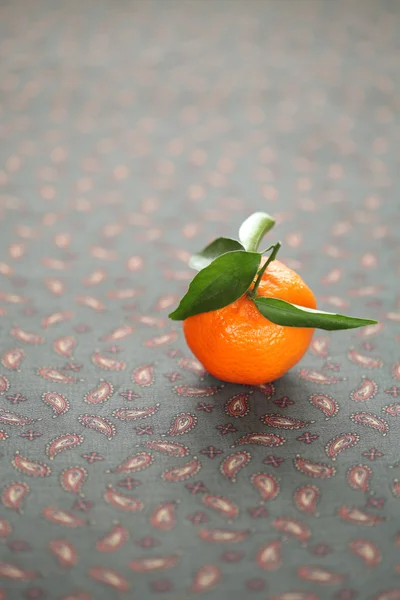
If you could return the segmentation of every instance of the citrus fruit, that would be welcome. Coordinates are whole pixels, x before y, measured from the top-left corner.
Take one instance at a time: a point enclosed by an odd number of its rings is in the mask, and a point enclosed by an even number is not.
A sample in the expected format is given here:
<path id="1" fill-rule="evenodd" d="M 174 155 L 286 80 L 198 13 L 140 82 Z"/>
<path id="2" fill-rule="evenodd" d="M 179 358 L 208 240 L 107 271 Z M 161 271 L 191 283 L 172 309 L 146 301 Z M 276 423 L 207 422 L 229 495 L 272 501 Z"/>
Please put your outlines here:
<path id="1" fill-rule="evenodd" d="M 315 328 L 330 330 L 350 329 L 375 324 L 374 320 L 352 317 L 316 310 L 316 301 L 312 292 L 299 275 L 276 259 L 281 245 L 279 241 L 260 252 L 259 246 L 264 236 L 274 225 L 275 221 L 267 213 L 257 212 L 246 219 L 239 229 L 239 241 L 229 238 L 219 237 L 190 258 L 189 266 L 199 271 L 193 279 L 178 306 L 169 316 L 172 320 L 181 320 L 188 346 L 207 370 L 216 377 L 229 382 L 252 385 L 267 383 L 281 377 L 302 358 L 309 345 Z M 269 257 L 263 256 L 270 251 Z"/>
<path id="2" fill-rule="evenodd" d="M 225 381 L 253 385 L 270 382 L 282 376 L 302 358 L 310 343 L 314 330 L 310 328 L 288 327 L 275 324 L 264 317 L 259 311 L 250 297 L 245 294 L 236 301 L 220 309 L 195 315 L 184 320 L 183 325 L 184 334 L 189 348 L 210 374 Z M 276 259 L 268 267 L 262 276 L 258 289 L 258 296 L 277 298 L 307 308 L 316 309 L 316 301 L 313 293 L 299 275 Z"/>

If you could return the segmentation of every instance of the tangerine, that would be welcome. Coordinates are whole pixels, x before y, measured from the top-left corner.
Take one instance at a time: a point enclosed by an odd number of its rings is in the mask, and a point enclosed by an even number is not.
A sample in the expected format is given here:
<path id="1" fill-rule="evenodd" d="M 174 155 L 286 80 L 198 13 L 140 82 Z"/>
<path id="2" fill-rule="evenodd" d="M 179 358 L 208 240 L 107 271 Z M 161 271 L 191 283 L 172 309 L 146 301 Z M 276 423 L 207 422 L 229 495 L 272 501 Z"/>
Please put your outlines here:
<path id="1" fill-rule="evenodd" d="M 220 309 L 191 316 L 184 320 L 183 327 L 187 343 L 193 353 L 211 375 L 228 382 L 253 385 L 271 382 L 282 376 L 303 357 L 311 341 L 314 329 L 282 326 L 273 323 L 261 314 L 254 303 L 246 293 L 234 302 Z M 307 308 L 316 309 L 316 301 L 313 293 L 298 274 L 278 260 L 274 260 L 268 266 L 262 277 L 257 292 L 257 296 L 274 297 Z"/>

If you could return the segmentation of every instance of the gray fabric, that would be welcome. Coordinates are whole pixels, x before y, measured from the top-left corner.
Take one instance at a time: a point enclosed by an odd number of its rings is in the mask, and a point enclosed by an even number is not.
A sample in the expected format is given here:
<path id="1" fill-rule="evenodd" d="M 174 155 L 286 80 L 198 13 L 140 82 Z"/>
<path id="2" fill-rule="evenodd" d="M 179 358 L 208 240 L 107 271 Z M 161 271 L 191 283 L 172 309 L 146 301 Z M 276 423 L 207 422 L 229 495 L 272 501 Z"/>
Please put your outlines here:
<path id="1" fill-rule="evenodd" d="M 399 5 L 394 2 L 223 1 L 25 2 L 1 2 L 1 108 L 0 191 L 2 227 L 0 269 L 1 342 L 0 453 L 2 480 L 0 586 L 6 598 L 98 600 L 121 597 L 186 599 L 207 593 L 209 599 L 241 599 L 245 595 L 272 600 L 394 600 L 400 598 L 398 546 L 399 542 L 398 431 L 400 383 L 399 330 L 399 207 L 396 194 L 398 123 Z M 277 216 L 276 238 L 283 240 L 282 259 L 302 275 L 316 294 L 321 309 L 380 319 L 379 327 L 340 333 L 316 332 L 310 351 L 299 365 L 268 389 L 225 384 L 201 373 L 185 343 L 180 324 L 166 319 L 193 275 L 187 266 L 188 255 L 219 235 L 234 235 L 245 216 L 261 208 Z M 246 434 L 279 435 L 283 445 L 237 444 Z M 121 420 L 119 409 L 132 410 L 150 406 L 148 418 Z M 273 413 L 296 420 L 274 428 L 259 418 Z M 275 494 L 255 484 L 259 472 L 280 485 Z M 242 451 L 246 465 L 233 477 L 230 457 Z M 91 394 L 106 381 L 114 387 L 107 400 Z M 130 534 L 124 545 L 115 548 L 115 537 L 101 541 L 118 524 L 115 536 Z M 115 469 L 140 451 L 145 464 Z M 243 415 L 235 415 L 229 400 L 242 393 Z M 149 571 L 145 557 L 163 557 L 162 568 Z M 121 494 L 138 499 L 132 513 Z M 327 469 L 304 465 L 300 459 L 323 464 Z M 178 446 L 145 446 L 151 442 L 172 442 Z M 319 492 L 315 508 L 304 500 Z M 57 439 L 68 434 L 61 452 Z M 89 422 L 83 414 L 106 420 Z M 340 447 L 333 439 L 346 433 Z M 188 464 L 187 472 L 169 470 Z"/>

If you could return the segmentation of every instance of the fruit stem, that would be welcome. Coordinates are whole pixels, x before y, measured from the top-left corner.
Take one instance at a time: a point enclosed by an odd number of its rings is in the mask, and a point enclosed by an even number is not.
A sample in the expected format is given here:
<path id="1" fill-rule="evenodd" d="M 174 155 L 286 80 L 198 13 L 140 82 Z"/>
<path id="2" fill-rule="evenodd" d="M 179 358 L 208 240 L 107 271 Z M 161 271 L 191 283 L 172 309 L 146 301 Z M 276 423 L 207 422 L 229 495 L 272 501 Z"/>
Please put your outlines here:
<path id="1" fill-rule="evenodd" d="M 281 242 L 277 242 L 277 243 L 273 245 L 265 251 L 273 250 L 265 263 L 262 267 L 258 272 L 256 281 L 253 288 L 247 292 L 248 296 L 252 298 L 256 297 L 257 291 L 263 275 L 266 270 L 271 262 L 275 259 L 278 253 L 281 246 Z"/>

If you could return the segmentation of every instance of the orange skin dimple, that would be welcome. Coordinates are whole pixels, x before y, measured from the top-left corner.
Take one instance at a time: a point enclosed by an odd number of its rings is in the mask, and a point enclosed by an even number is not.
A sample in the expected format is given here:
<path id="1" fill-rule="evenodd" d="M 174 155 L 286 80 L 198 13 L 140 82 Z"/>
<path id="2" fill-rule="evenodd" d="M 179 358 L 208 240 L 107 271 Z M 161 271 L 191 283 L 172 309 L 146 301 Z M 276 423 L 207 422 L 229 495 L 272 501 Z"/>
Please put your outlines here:
<path id="1" fill-rule="evenodd" d="M 310 344 L 314 329 L 278 326 L 263 317 L 249 297 L 245 293 L 241 298 L 224 308 L 200 314 L 187 318 L 183 324 L 184 332 L 188 346 L 210 374 L 227 382 L 256 385 L 273 381 L 282 376 L 302 358 Z M 314 295 L 299 275 L 276 259 L 268 267 L 259 285 L 257 295 L 278 298 L 305 307 L 315 309 L 317 304 Z"/>

